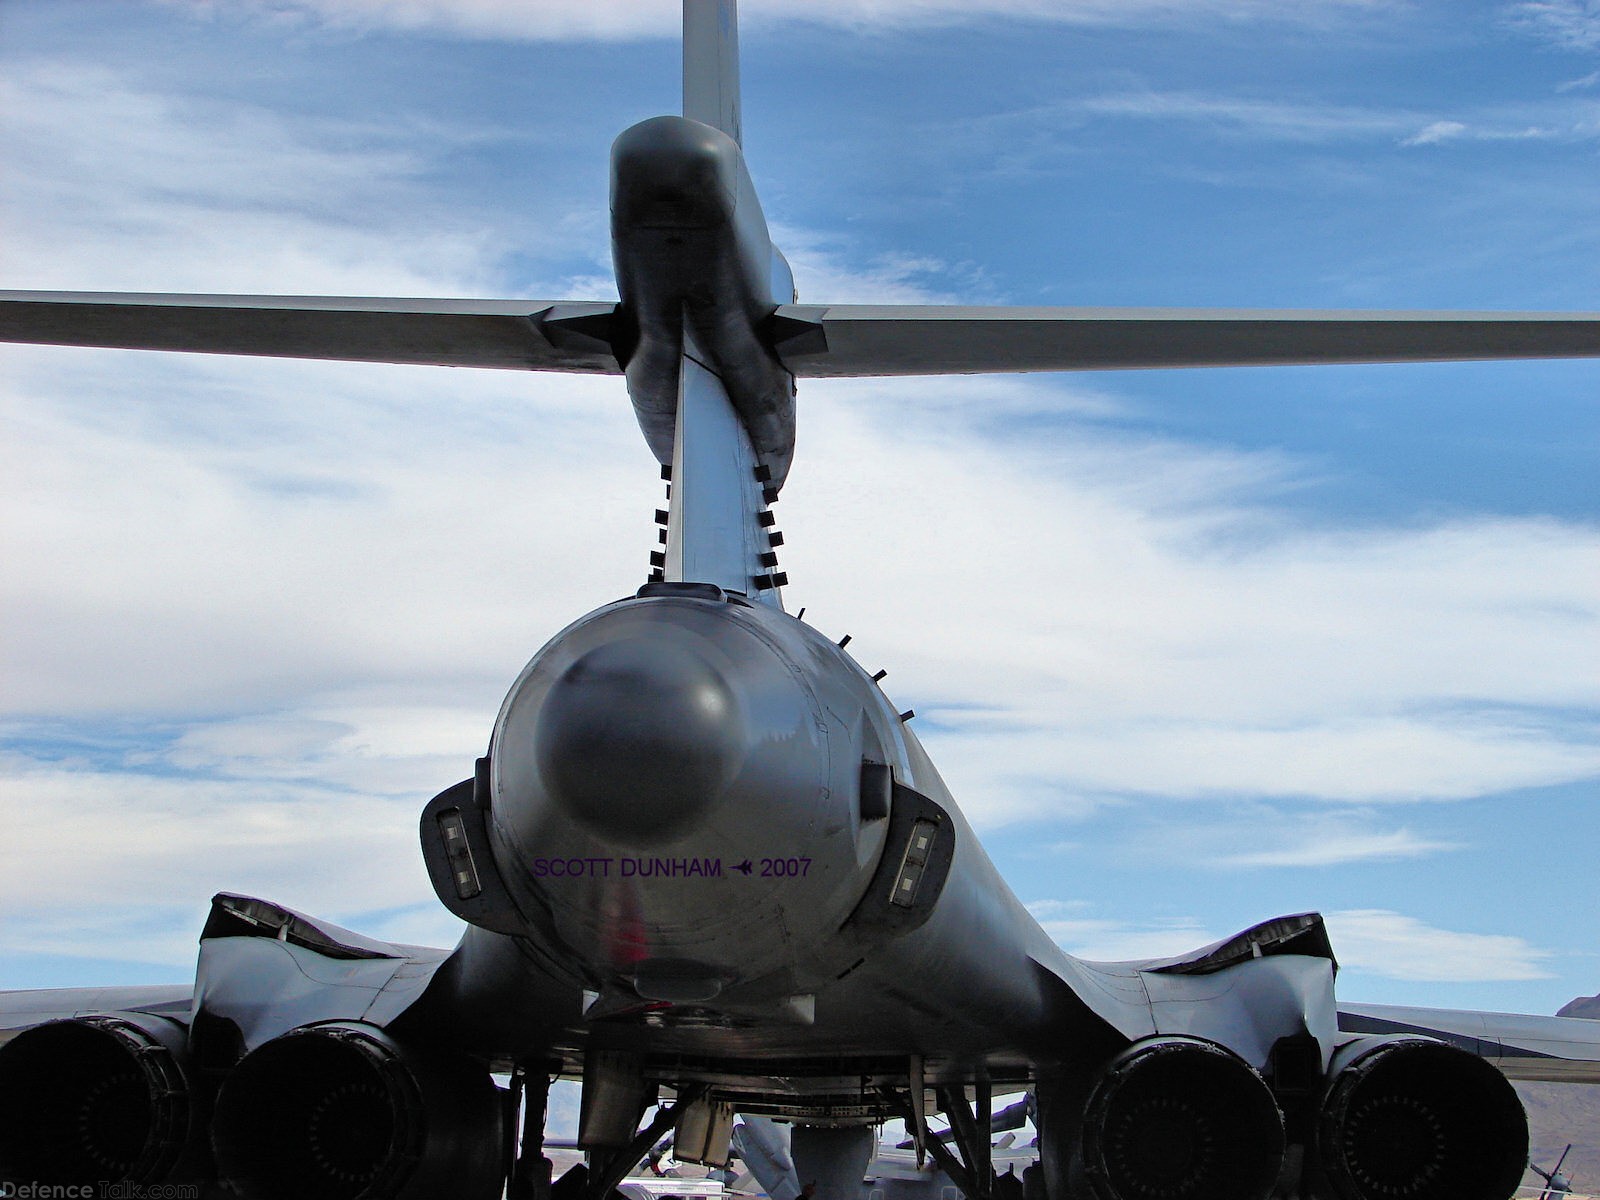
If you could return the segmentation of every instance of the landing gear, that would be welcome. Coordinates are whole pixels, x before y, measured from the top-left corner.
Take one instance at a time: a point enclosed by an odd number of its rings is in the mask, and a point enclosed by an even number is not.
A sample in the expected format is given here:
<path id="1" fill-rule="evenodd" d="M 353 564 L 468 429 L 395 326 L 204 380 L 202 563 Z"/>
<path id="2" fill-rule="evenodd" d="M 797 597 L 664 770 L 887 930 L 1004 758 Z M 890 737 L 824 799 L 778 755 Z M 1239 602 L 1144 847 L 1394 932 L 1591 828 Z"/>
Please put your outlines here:
<path id="1" fill-rule="evenodd" d="M 588 1164 L 574 1166 L 552 1184 L 550 1162 L 542 1156 L 542 1131 L 548 1077 L 538 1077 L 544 1085 L 536 1100 L 529 1084 L 528 1118 L 523 1129 L 523 1150 L 514 1169 L 507 1200 L 617 1200 L 617 1186 L 676 1124 L 679 1137 L 700 1144 L 708 1162 L 726 1162 L 726 1144 L 733 1118 L 727 1104 L 711 1103 L 705 1084 L 678 1085 L 675 1104 L 658 1103 L 658 1085 L 647 1078 L 639 1055 L 591 1047 L 585 1054 L 578 1144 L 587 1152 Z M 640 1119 L 653 1104 L 657 1108 L 652 1120 L 641 1126 Z M 720 1141 L 720 1157 L 713 1144 Z"/>
<path id="2" fill-rule="evenodd" d="M 940 1109 L 947 1119 L 954 1150 L 939 1136 L 928 1136 L 921 1106 L 922 1095 L 920 1063 L 913 1059 L 912 1086 L 908 1094 L 886 1093 L 888 1099 L 899 1110 L 920 1151 L 925 1151 L 969 1200 L 1000 1200 L 992 1164 L 990 1136 L 992 1120 L 992 1087 L 987 1079 L 978 1080 L 972 1085 L 973 1103 L 969 1104 L 964 1086 L 941 1086 L 936 1089 Z M 1010 1193 L 1021 1191 L 1021 1182 L 1004 1185 L 1004 1200 L 1021 1200 Z"/>
<path id="3" fill-rule="evenodd" d="M 675 1122 L 681 1109 L 699 1094 L 685 1089 L 676 1104 L 659 1106 L 655 1117 L 637 1133 L 630 1142 L 602 1158 L 600 1150 L 590 1151 L 591 1161 L 583 1200 L 611 1200 L 614 1191 L 633 1167 L 637 1165 Z"/>
<path id="4" fill-rule="evenodd" d="M 520 1114 L 521 1137 L 513 1161 L 509 1164 L 506 1194 L 507 1200 L 551 1200 L 552 1163 L 542 1152 L 550 1078 L 542 1067 L 530 1076 L 525 1068 L 519 1066 L 513 1072 L 508 1103 L 509 1115 L 507 1129 L 515 1131 Z"/>

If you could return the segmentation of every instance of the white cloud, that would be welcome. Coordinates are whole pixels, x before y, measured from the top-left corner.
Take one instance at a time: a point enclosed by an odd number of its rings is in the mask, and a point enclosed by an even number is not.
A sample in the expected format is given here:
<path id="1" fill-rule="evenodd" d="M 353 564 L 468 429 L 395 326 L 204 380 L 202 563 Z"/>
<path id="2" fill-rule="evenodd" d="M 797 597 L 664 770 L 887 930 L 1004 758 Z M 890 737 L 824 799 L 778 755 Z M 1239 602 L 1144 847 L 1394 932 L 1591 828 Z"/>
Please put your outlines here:
<path id="1" fill-rule="evenodd" d="M 1048 813 L 1066 796 L 1142 793 L 1182 796 L 1301 795 L 1355 802 L 1451 798 L 1593 776 L 1600 757 L 1586 731 L 1540 715 L 1541 707 L 1592 704 L 1596 685 L 1582 653 L 1600 619 L 1589 581 L 1600 558 L 1600 537 L 1578 525 L 1488 518 L 1433 527 L 1314 531 L 1271 515 L 1283 462 L 1162 442 L 1125 443 L 1090 426 L 1023 444 L 986 434 L 980 422 L 962 418 L 1039 385 L 996 381 L 919 381 L 916 385 L 807 389 L 802 434 L 811 448 L 783 500 L 787 564 L 822 629 L 854 635 L 853 649 L 868 667 L 888 666 L 890 694 L 912 706 L 957 796 L 984 823 Z M 910 622 L 895 563 L 919 564 L 939 595 Z M 928 402 L 928 396 L 966 396 L 966 403 Z M 895 530 L 893 557 L 880 536 Z"/>
<path id="2" fill-rule="evenodd" d="M 1589 107 L 1561 102 L 1486 105 L 1470 113 L 1471 121 L 1437 119 L 1418 126 L 1423 119 L 1414 111 L 1207 93 L 1151 90 L 1103 94 L 1050 106 L 1045 110 L 986 118 L 987 123 L 1029 123 L 1044 118 L 1059 124 L 1078 112 L 1096 117 L 1181 122 L 1206 126 L 1219 134 L 1285 142 L 1330 142 L 1394 138 L 1404 148 L 1453 142 L 1589 140 L 1597 133 Z"/>
<path id="3" fill-rule="evenodd" d="M 389 912 L 359 917 L 362 933 L 396 944 L 443 948 L 456 946 L 467 927 L 431 895 L 423 902 Z"/>
<path id="4" fill-rule="evenodd" d="M 861 253 L 839 234 L 823 235 L 813 230 L 772 222 L 771 233 L 792 267 L 802 304 L 821 299 L 828 303 L 910 304 L 972 302 L 972 277 L 961 279 L 959 292 L 952 277 L 958 270 L 943 260 L 925 256 L 880 256 L 863 264 Z"/>
<path id="5" fill-rule="evenodd" d="M 7 914 L 0 936 L 5 952 L 87 956 L 180 965 L 191 963 L 207 896 L 223 890 L 266 896 L 296 908 L 338 919 L 355 911 L 405 908 L 432 896 L 417 850 L 415 828 L 421 800 L 397 799 L 299 780 L 186 778 L 77 764 L 41 762 L 13 754 L 3 761 L 6 825 L 13 832 L 0 847 L 0 906 Z"/>
<path id="6" fill-rule="evenodd" d="M 1067 106 L 1100 116 L 1161 120 L 1179 120 L 1209 124 L 1216 128 L 1293 141 L 1311 141 L 1387 134 L 1410 119 L 1407 114 L 1355 106 L 1303 103 L 1286 100 L 1203 93 L 1154 90 L 1103 94 Z"/>
<path id="7" fill-rule="evenodd" d="M 1593 0 L 1525 0 L 1506 9 L 1509 24 L 1569 49 L 1584 51 L 1600 48 L 1600 5 Z"/>
<path id="8" fill-rule="evenodd" d="M 1342 966 L 1386 978 L 1405 981 L 1458 983 L 1532 980 L 1551 977 L 1546 964 L 1551 955 L 1516 936 L 1456 932 L 1432 927 L 1413 917 L 1386 910 L 1348 910 L 1325 914 L 1336 957 Z"/>
<path id="9" fill-rule="evenodd" d="M 1468 125 L 1458 121 L 1442 120 L 1430 124 L 1417 133 L 1401 140 L 1400 145 L 1408 147 L 1435 144 L 1452 141 L 1545 141 L 1564 138 L 1571 139 L 1591 138 L 1597 133 L 1592 121 L 1570 121 L 1560 126 L 1543 124 L 1518 126 L 1494 125 Z"/>
<path id="10" fill-rule="evenodd" d="M 1314 834 L 1296 842 L 1265 849 L 1243 851 L 1217 860 L 1219 867 L 1320 867 L 1366 861 L 1418 858 L 1455 848 L 1453 843 L 1426 840 L 1403 828 L 1386 832 L 1340 832 L 1327 835 Z"/>
<path id="11" fill-rule="evenodd" d="M 1394 980 L 1441 983 L 1506 982 L 1548 978 L 1547 961 L 1553 956 L 1519 937 L 1444 930 L 1394 911 L 1370 909 L 1331 912 L 1324 915 L 1335 954 L 1343 970 Z M 1054 940 L 1071 954 L 1096 961 L 1119 961 L 1177 956 L 1213 942 L 1220 937 L 1192 918 L 1176 917 L 1157 922 L 1135 924 L 1099 917 L 1096 904 L 1053 901 L 1034 902 L 1027 906 Z"/>
<path id="12" fill-rule="evenodd" d="M 1096 907 L 1083 902 L 1039 901 L 1028 904 L 1028 908 L 1055 942 L 1074 956 L 1094 961 L 1109 962 L 1170 957 L 1186 953 L 1218 939 L 1192 918 L 1178 918 L 1142 925 L 1091 915 Z"/>
<path id="13" fill-rule="evenodd" d="M 1394 826 L 1382 809 L 1304 804 L 1240 801 L 1189 809 L 1167 806 L 1139 813 L 1132 832 L 1118 837 L 1115 843 L 1098 843 L 1088 852 L 1136 864 L 1163 863 L 1180 868 L 1231 872 L 1243 868 L 1302 870 L 1358 863 L 1416 859 L 1460 849 L 1460 843 L 1421 836 L 1407 826 Z M 1075 852 L 1086 847 L 1064 844 L 1056 852 Z"/>
<path id="14" fill-rule="evenodd" d="M 595 0 L 583 5 L 568 0 L 168 0 L 208 16 L 241 13 L 276 22 L 297 23 L 313 19 L 336 28 L 425 31 L 465 37 L 522 40 L 611 39 L 678 36 L 681 21 L 679 0 Z M 1362 14 L 1385 8 L 1388 0 L 1313 0 L 1289 7 L 1266 0 L 768 0 L 746 6 L 741 16 L 746 28 L 789 20 L 859 29 L 953 25 L 998 18 L 1093 26 L 1136 27 L 1155 25 L 1187 26 L 1212 21 L 1323 25 L 1348 14 Z"/>
<path id="15" fill-rule="evenodd" d="M 14 427 L 28 431 L 3 449 L 16 517 L 0 531 L 10 563 L 33 563 L 32 575 L 9 571 L 0 587 L 13 629 L 33 630 L 3 646 L 6 695 L 26 699 L 32 714 L 120 710 L 130 706 L 235 712 L 378 687 L 403 690 L 425 675 L 447 693 L 495 682 L 575 611 L 634 587 L 653 537 L 647 519 L 657 491 L 625 401 L 587 381 L 563 382 L 540 394 L 526 378 L 398 369 L 374 410 L 360 411 L 382 367 L 355 386 L 356 368 L 303 364 L 213 364 L 201 369 L 200 420 L 265 425 L 278 449 L 249 450 L 165 423 L 163 411 L 95 410 L 126 390 L 173 398 L 172 377 L 116 354 L 98 371 L 82 355 L 38 351 L 14 356 L 22 369 L 9 406 Z M 246 412 L 206 414 L 205 384 L 247 371 L 256 391 Z M 55 361 L 66 362 L 69 384 L 96 383 L 62 407 L 42 394 Z M 432 376 L 441 384 L 422 402 L 404 396 L 410 381 Z M 595 529 L 619 531 L 603 553 L 594 544 Z M 523 550 L 531 527 L 539 529 L 539 553 Z"/>
<path id="16" fill-rule="evenodd" d="M 1432 122 L 1417 133 L 1404 139 L 1401 145 L 1412 146 L 1434 144 L 1459 138 L 1467 133 L 1467 126 L 1459 121 L 1443 120 Z"/>
<path id="17" fill-rule="evenodd" d="M 44 59 L 16 63 L 0 83 L 0 102 L 8 116 L 0 131 L 0 158 L 30 186 L 11 190 L 5 212 L 10 228 L 30 235 L 7 237 L 7 286 L 156 291 L 273 292 L 293 288 L 302 294 L 424 295 L 478 293 L 491 267 L 489 240 L 468 222 L 431 207 L 415 152 L 407 147 L 417 129 L 312 117 L 292 118 L 243 104 L 151 91 L 101 67 Z M 428 136 L 435 143 L 450 136 L 436 127 Z"/>

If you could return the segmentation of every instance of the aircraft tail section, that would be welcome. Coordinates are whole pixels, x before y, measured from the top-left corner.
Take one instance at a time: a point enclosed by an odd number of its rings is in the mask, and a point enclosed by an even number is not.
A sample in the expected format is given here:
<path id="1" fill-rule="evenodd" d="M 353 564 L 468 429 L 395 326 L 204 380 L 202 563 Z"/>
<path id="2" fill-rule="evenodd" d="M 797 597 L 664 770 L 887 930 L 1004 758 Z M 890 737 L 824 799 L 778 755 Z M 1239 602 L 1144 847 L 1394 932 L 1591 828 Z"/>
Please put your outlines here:
<path id="1" fill-rule="evenodd" d="M 742 142 L 737 27 L 737 0 L 683 0 L 683 116 L 720 129 L 737 143 Z"/>

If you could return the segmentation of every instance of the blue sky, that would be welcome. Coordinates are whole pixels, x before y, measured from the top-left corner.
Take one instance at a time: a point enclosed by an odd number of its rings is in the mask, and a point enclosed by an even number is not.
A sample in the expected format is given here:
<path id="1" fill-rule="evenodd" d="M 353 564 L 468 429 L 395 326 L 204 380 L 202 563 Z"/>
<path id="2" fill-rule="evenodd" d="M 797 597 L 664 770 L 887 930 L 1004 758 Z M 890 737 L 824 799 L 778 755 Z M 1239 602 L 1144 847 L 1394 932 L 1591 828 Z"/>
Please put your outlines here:
<path id="1" fill-rule="evenodd" d="M 1543 1012 L 1600 989 L 1600 920 L 1588 882 L 1599 847 L 1600 369 L 1592 361 L 808 383 L 801 391 L 800 457 L 781 506 L 792 607 L 881 667 L 1014 888 L 1069 950 L 1099 958 L 1177 952 L 1285 911 L 1328 913 L 1347 998 Z M 568 620 L 637 586 L 653 543 L 657 477 L 616 380 L 22 348 L 4 352 L 0 805 L 0 987 L 184 980 L 210 892 L 252 891 L 382 936 L 447 944 L 456 932 L 432 899 L 413 839 L 428 796 L 465 775 L 519 666 Z M 1600 300 L 1600 13 L 1593 4 L 1027 0 L 749 0 L 743 12 L 746 154 L 805 301 L 1596 310 Z M 678 102 L 674 4 L 9 0 L 0 9 L 0 278 L 11 288 L 584 298 L 610 294 L 605 179 L 610 138 Z"/>

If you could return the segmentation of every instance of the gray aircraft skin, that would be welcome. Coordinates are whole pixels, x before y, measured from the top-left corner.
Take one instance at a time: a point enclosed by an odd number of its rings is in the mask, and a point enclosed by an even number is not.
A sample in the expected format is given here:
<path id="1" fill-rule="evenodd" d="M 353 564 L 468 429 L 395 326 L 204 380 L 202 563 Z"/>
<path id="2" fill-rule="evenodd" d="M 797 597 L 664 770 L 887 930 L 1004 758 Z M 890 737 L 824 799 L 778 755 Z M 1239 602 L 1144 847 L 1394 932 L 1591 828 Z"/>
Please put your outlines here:
<path id="1" fill-rule="evenodd" d="M 969 1197 L 994 1194 L 987 1133 L 992 1094 L 1032 1087 L 1047 1200 L 1312 1196 L 1330 1200 L 1487 1200 L 1512 1194 L 1527 1158 L 1526 1120 L 1506 1077 L 1600 1081 L 1600 1025 L 1580 1020 L 1337 1005 L 1335 952 L 1316 913 L 1279 917 L 1184 957 L 1126 963 L 1084 963 L 1057 947 L 1000 878 L 896 704 L 841 646 L 785 611 L 773 511 L 794 454 L 796 377 L 1600 355 L 1600 315 L 800 306 L 741 154 L 733 0 L 685 0 L 684 116 L 655 117 L 622 133 L 612 149 L 611 218 L 620 303 L 0 293 L 0 339 L 45 343 L 621 374 L 670 490 L 653 572 L 638 592 L 581 617 L 540 650 L 511 688 L 472 777 L 435 796 L 420 818 L 422 850 L 441 901 L 470 924 L 454 951 L 387 945 L 255 898 L 218 895 L 204 931 L 194 988 L 0 993 L 0 1180 L 192 1182 L 251 1197 L 491 1197 L 603 1197 L 671 1125 L 680 1156 L 725 1163 L 734 1111 L 793 1121 L 795 1167 L 824 1197 L 855 1196 L 875 1124 L 895 1116 Z M 581 1079 L 588 1171 L 551 1183 L 541 1144 L 545 1091 L 553 1075 Z M 947 1114 L 955 1150 L 926 1131 L 933 1110 Z"/>

